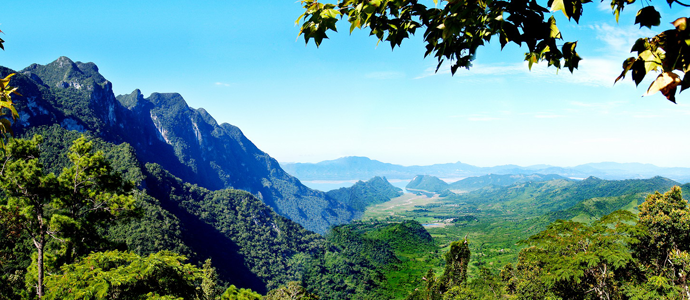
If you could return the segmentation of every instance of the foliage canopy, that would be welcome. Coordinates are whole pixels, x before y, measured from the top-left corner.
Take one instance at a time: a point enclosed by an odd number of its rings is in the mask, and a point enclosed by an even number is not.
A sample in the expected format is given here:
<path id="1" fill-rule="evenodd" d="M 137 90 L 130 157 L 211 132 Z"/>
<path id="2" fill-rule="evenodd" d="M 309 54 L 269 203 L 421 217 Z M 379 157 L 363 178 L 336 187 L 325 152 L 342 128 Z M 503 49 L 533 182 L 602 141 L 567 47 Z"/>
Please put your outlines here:
<path id="1" fill-rule="evenodd" d="M 44 258 L 46 247 L 51 237 L 60 242 L 55 257 L 58 263 L 69 263 L 79 256 L 100 248 L 103 243 L 98 230 L 103 224 L 124 210 L 131 210 L 134 205 L 134 199 L 130 194 L 133 186 L 122 180 L 119 173 L 114 171 L 102 152 L 92 153 L 92 144 L 83 137 L 75 140 L 68 155 L 72 165 L 64 169 L 59 176 L 46 172 L 39 158 L 40 154 L 39 148 L 44 139 L 37 134 L 32 140 L 11 139 L 5 152 L 0 153 L 0 157 L 3 167 L 0 171 L 0 187 L 4 191 L 6 198 L 0 200 L 0 206 L 4 206 L 2 211 L 13 216 L 11 226 L 25 232 L 37 250 L 37 282 L 36 287 L 39 298 L 43 296 Z"/>
<path id="2" fill-rule="evenodd" d="M 533 0 L 490 1 L 482 0 L 434 0 L 436 7 L 428 7 L 417 0 L 343 0 L 335 4 L 321 3 L 316 0 L 301 0 L 305 12 L 297 19 L 296 24 L 301 23 L 300 34 L 307 44 L 312 38 L 319 47 L 329 30 L 337 31 L 336 23 L 344 17 L 350 24 L 350 33 L 356 28 L 369 28 L 370 34 L 382 41 L 388 42 L 393 49 L 420 29 L 424 29 L 423 39 L 426 46 L 425 57 L 431 55 L 438 59 L 437 72 L 445 60 L 449 62 L 452 75 L 461 67 L 470 68 L 478 48 L 496 37 L 503 48 L 509 43 L 526 46 L 525 60 L 530 69 L 534 63 L 546 61 L 548 65 L 559 69 L 563 67 L 572 72 L 577 68 L 581 59 L 576 50 L 577 41 L 560 43 L 564 38 L 553 15 L 549 16 L 549 12 L 561 11 L 568 19 L 578 22 L 583 13 L 583 4 L 593 2 L 589 0 L 549 0 L 546 7 Z M 632 71 L 632 79 L 638 85 L 649 72 L 660 72 L 645 94 L 652 94 L 660 91 L 671 101 L 675 102 L 675 94 L 679 84 L 681 91 L 690 87 L 690 31 L 687 18 L 679 18 L 672 23 L 676 29 L 667 30 L 653 37 L 639 38 L 632 47 L 631 52 L 637 52 L 636 56 L 628 58 L 623 64 L 623 71 L 616 81 L 624 78 L 628 71 Z M 645 2 L 638 13 L 634 23 L 650 28 L 661 25 L 661 16 L 654 6 Z M 617 22 L 625 6 L 633 4 L 636 0 L 611 0 L 611 8 Z M 678 0 L 666 0 L 669 6 L 688 6 Z M 674 70 L 682 74 L 683 79 Z"/>

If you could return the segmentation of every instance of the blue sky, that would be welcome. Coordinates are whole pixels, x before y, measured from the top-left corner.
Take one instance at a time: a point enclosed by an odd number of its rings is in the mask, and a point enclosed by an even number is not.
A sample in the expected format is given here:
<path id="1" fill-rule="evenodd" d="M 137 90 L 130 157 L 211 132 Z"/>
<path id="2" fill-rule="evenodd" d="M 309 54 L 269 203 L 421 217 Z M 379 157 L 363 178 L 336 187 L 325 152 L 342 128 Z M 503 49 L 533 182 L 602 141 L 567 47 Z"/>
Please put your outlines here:
<path id="1" fill-rule="evenodd" d="M 358 30 L 349 36 L 345 22 L 339 22 L 340 33 L 330 34 L 319 49 L 297 38 L 298 29 L 293 22 L 302 12 L 299 2 L 291 1 L 15 1 L 4 4 L 0 19 L 6 51 L 0 53 L 1 65 L 20 70 L 32 63 L 46 64 L 64 55 L 76 61 L 95 62 L 118 94 L 126 94 L 139 87 L 146 96 L 153 92 L 180 92 L 191 107 L 207 109 L 217 120 L 238 126 L 258 147 L 282 162 L 312 162 L 354 155 L 405 165 L 421 165 L 459 161 L 480 166 L 548 164 L 566 166 L 605 161 L 652 163 L 661 166 L 690 167 L 690 94 L 681 95 L 676 106 L 658 94 L 642 98 L 650 79 L 636 89 L 629 78 L 614 86 L 613 82 L 635 38 L 653 35 L 632 22 L 640 3 L 627 8 L 617 25 L 606 4 L 587 4 L 579 25 L 566 20 L 560 12 L 554 13 L 566 41 L 578 40 L 578 51 L 583 58 L 575 74 L 535 65 L 530 73 L 522 61 L 524 50 L 512 45 L 501 51 L 496 42 L 480 49 L 472 70 L 459 70 L 454 77 L 444 70 L 434 74 L 435 59 L 424 59 L 420 33 L 395 50 Z M 663 9 L 661 30 L 670 29 L 673 19 L 688 15 L 690 9 Z"/>

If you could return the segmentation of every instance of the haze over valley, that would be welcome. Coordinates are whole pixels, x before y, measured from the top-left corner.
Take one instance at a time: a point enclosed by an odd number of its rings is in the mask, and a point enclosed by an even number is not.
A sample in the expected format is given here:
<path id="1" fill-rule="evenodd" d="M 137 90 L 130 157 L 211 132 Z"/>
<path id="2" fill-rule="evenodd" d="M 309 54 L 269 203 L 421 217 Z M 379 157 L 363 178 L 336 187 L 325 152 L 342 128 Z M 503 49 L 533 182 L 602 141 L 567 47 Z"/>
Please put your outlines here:
<path id="1" fill-rule="evenodd" d="M 662 176 L 683 183 L 690 182 L 690 168 L 668 168 L 658 167 L 651 164 L 633 163 L 617 163 L 611 162 L 586 164 L 573 167 L 561 167 L 546 165 L 521 166 L 513 165 L 506 165 L 490 167 L 479 167 L 459 162 L 424 166 L 405 166 L 381 162 L 364 157 L 345 157 L 337 159 L 316 163 L 281 163 L 281 167 L 292 175 L 298 178 L 306 185 L 316 189 L 325 190 L 352 185 L 356 181 L 368 179 L 375 176 L 385 177 L 396 186 L 403 187 L 418 175 L 429 175 L 441 178 L 449 183 L 469 177 L 476 177 L 490 174 L 505 175 L 553 174 L 574 179 L 583 179 L 592 176 L 604 179 L 616 180 L 629 179 L 644 179 L 658 176 Z"/>

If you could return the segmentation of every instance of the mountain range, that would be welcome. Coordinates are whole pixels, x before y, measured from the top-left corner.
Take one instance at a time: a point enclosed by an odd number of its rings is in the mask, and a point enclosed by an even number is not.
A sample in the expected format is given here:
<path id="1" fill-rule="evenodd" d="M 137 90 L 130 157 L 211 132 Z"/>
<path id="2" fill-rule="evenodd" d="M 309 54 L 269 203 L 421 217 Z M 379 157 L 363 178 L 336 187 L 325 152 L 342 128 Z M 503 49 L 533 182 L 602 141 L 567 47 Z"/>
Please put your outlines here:
<path id="1" fill-rule="evenodd" d="M 134 148 L 138 160 L 144 163 L 156 163 L 184 181 L 212 190 L 231 188 L 245 190 L 255 195 L 279 214 L 298 222 L 306 228 L 323 234 L 332 225 L 345 223 L 357 216 L 357 212 L 349 206 L 329 197 L 323 192 L 309 189 L 294 177 L 283 171 L 277 161 L 261 150 L 245 137 L 240 129 L 227 123 L 219 124 L 204 108 L 194 109 L 189 107 L 181 95 L 176 93 L 154 93 L 145 98 L 139 89 L 125 95 L 114 96 L 112 83 L 103 77 L 95 64 L 75 62 L 66 57 L 61 57 L 47 65 L 33 64 L 22 70 L 12 80 L 12 84 L 18 87 L 23 96 L 15 96 L 14 100 L 20 117 L 14 126 L 20 134 L 22 129 L 59 123 L 65 129 L 92 133 L 106 141 L 117 144 L 125 142 Z M 0 72 L 4 76 L 14 71 L 2 67 Z"/>
<path id="2" fill-rule="evenodd" d="M 674 167 L 669 168 L 639 163 L 622 163 L 608 162 L 584 164 L 573 167 L 560 167 L 548 165 L 535 165 L 523 167 L 516 165 L 505 165 L 490 167 L 479 167 L 460 162 L 419 166 L 405 166 L 383 162 L 365 157 L 350 156 L 316 163 L 289 163 L 281 162 L 282 169 L 303 181 L 322 180 L 362 180 L 377 176 L 384 176 L 390 179 L 411 179 L 418 175 L 430 175 L 441 178 L 460 178 L 480 176 L 491 174 L 553 174 L 565 177 L 582 179 L 592 176 L 608 180 L 641 179 L 662 176 L 682 183 L 690 182 L 690 168 Z"/>
<path id="3" fill-rule="evenodd" d="M 454 232 L 432 235 L 418 222 L 389 223 L 396 217 L 387 210 L 385 220 L 336 226 L 359 218 L 368 205 L 384 202 L 402 194 L 385 177 L 374 177 L 389 171 L 389 178 L 411 178 L 418 174 L 441 174 L 443 178 L 508 173 L 518 175 L 494 175 L 462 180 L 450 185 L 433 176 L 420 176 L 415 184 L 426 189 L 462 186 L 466 189 L 483 188 L 462 194 L 448 193 L 444 203 L 430 203 L 399 214 L 416 214 L 421 221 L 458 219 L 450 227 L 437 230 L 484 226 L 484 230 L 500 230 L 494 225 L 497 220 L 514 229 L 538 229 L 537 223 L 518 223 L 534 217 L 546 220 L 565 217 L 587 220 L 614 209 L 633 207 L 649 192 L 666 189 L 679 183 L 660 177 L 644 180 L 610 181 L 592 177 L 577 181 L 552 175 L 541 177 L 531 173 L 559 174 L 560 170 L 576 177 L 606 170 L 611 177 L 617 174 L 645 174 L 654 168 L 646 165 L 592 164 L 569 170 L 549 166 L 480 168 L 462 163 L 411 167 L 388 164 L 359 157 L 346 158 L 322 164 L 319 171 L 309 171 L 307 163 L 298 167 L 322 180 L 340 177 L 370 179 L 357 182 L 354 186 L 325 192 L 309 189 L 243 135 L 241 129 L 229 124 L 218 124 L 207 110 L 190 108 L 181 95 L 174 93 L 153 93 L 146 98 L 140 90 L 116 96 L 109 81 L 102 76 L 94 63 L 74 62 L 65 56 L 47 65 L 34 64 L 20 71 L 0 67 L 0 76 L 17 73 L 11 82 L 23 95 L 12 97 L 20 118 L 12 125 L 16 136 L 24 138 L 41 133 L 40 160 L 47 172 L 58 173 L 70 164 L 66 150 L 80 135 L 85 135 L 123 177 L 139 187 L 135 194 L 137 209 L 130 213 L 138 216 L 115 220 L 101 231 L 112 249 L 124 249 L 142 255 L 168 250 L 182 254 L 198 265 L 209 259 L 222 282 L 265 293 L 289 282 L 300 281 L 309 292 L 318 292 L 322 299 L 374 299 L 393 291 L 400 299 L 422 284 L 421 278 L 430 267 L 442 266 L 435 238 L 460 239 Z M 24 280 L 32 263 L 32 244 L 18 243 L 10 252 L 14 257 L 0 268 L 0 296 L 17 294 L 25 285 Z M 0 255 L 6 252 L 8 237 L 0 226 Z M 683 174 L 684 168 L 656 168 L 660 174 Z M 509 240 L 500 249 L 515 246 L 515 241 Z M 486 239 L 509 236 L 497 232 Z"/>

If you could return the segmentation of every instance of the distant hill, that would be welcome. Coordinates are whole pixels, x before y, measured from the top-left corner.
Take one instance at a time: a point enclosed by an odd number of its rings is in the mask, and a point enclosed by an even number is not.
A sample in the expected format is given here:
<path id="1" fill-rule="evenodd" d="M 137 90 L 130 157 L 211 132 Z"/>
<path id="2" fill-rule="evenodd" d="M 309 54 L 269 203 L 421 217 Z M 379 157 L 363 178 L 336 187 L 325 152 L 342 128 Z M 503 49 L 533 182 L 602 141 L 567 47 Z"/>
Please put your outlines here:
<path id="1" fill-rule="evenodd" d="M 491 174 L 483 176 L 469 177 L 449 184 L 435 176 L 425 175 L 418 175 L 405 187 L 409 190 L 420 190 L 435 193 L 441 193 L 448 190 L 455 190 L 467 192 L 472 191 L 491 186 L 500 187 L 509 186 L 517 183 L 528 182 L 535 182 L 555 180 L 572 180 L 562 176 L 551 174 L 550 175 L 534 174 L 518 174 L 504 175 Z"/>
<path id="2" fill-rule="evenodd" d="M 590 177 L 582 181 L 560 180 L 554 180 L 538 182 L 523 182 L 504 187 L 498 187 L 492 186 L 477 190 L 470 193 L 453 196 L 454 201 L 460 201 L 466 203 L 484 204 L 492 203 L 492 209 L 516 211 L 542 211 L 543 213 L 559 211 L 569 209 L 584 200 L 596 198 L 614 197 L 632 195 L 638 195 L 642 196 L 657 191 L 665 192 L 675 185 L 679 185 L 679 183 L 663 177 L 655 177 L 648 179 L 605 180 L 594 177 Z M 616 206 L 613 210 L 620 208 Z"/>
<path id="3" fill-rule="evenodd" d="M 449 184 L 442 180 L 434 176 L 424 175 L 417 175 L 407 184 L 406 189 L 411 190 L 420 190 L 430 192 L 439 193 L 449 188 Z"/>
<path id="4" fill-rule="evenodd" d="M 505 165 L 490 167 L 479 167 L 459 162 L 421 166 L 405 166 L 387 163 L 363 157 L 345 157 L 337 159 L 315 163 L 280 163 L 284 170 L 303 181 L 322 180 L 359 180 L 379 176 L 384 176 L 390 179 L 411 179 L 420 174 L 435 176 L 441 178 L 460 178 L 481 176 L 491 174 L 503 175 L 516 174 L 554 174 L 570 178 L 586 178 L 592 176 L 608 180 L 641 179 L 662 176 L 683 183 L 690 182 L 690 168 L 667 168 L 655 166 L 650 164 L 605 162 L 585 164 L 573 167 L 560 167 L 541 164 L 531 166 Z"/>
<path id="5" fill-rule="evenodd" d="M 645 189 L 636 193 L 632 193 L 619 196 L 597 197 L 584 200 L 565 210 L 554 212 L 547 214 L 549 221 L 554 221 L 558 219 L 570 219 L 581 222 L 590 222 L 598 219 L 618 209 L 628 210 L 634 213 L 638 213 L 638 206 L 643 203 L 647 196 L 651 193 L 651 189 Z M 664 194 L 669 184 L 676 184 L 673 182 L 665 181 L 659 177 L 651 179 L 660 184 L 658 191 Z M 686 184 L 681 186 L 684 198 L 687 199 L 690 192 L 690 184 Z"/>
<path id="6" fill-rule="evenodd" d="M 559 175 L 551 174 L 547 175 L 535 174 L 516 174 L 506 175 L 490 174 L 484 176 L 472 177 L 466 178 L 450 184 L 448 188 L 452 190 L 471 191 L 479 189 L 484 187 L 493 185 L 498 186 L 508 186 L 516 183 L 525 182 L 536 182 L 553 180 L 557 179 L 566 180 L 571 180 Z"/>
<path id="7" fill-rule="evenodd" d="M 361 181 L 356 182 L 353 186 L 349 187 L 332 190 L 325 194 L 330 197 L 348 205 L 358 211 L 363 212 L 367 206 L 386 202 L 393 198 L 401 196 L 403 194 L 401 189 L 390 184 L 385 177 L 375 177 L 365 182 Z"/>
<path id="8" fill-rule="evenodd" d="M 410 177 L 404 166 L 396 165 L 382 162 L 363 157 L 350 156 L 341 158 L 334 160 L 323 161 L 315 164 L 309 163 L 281 163 L 281 166 L 285 171 L 301 180 L 338 180 L 365 179 L 377 176 L 392 178 L 406 178 Z"/>

